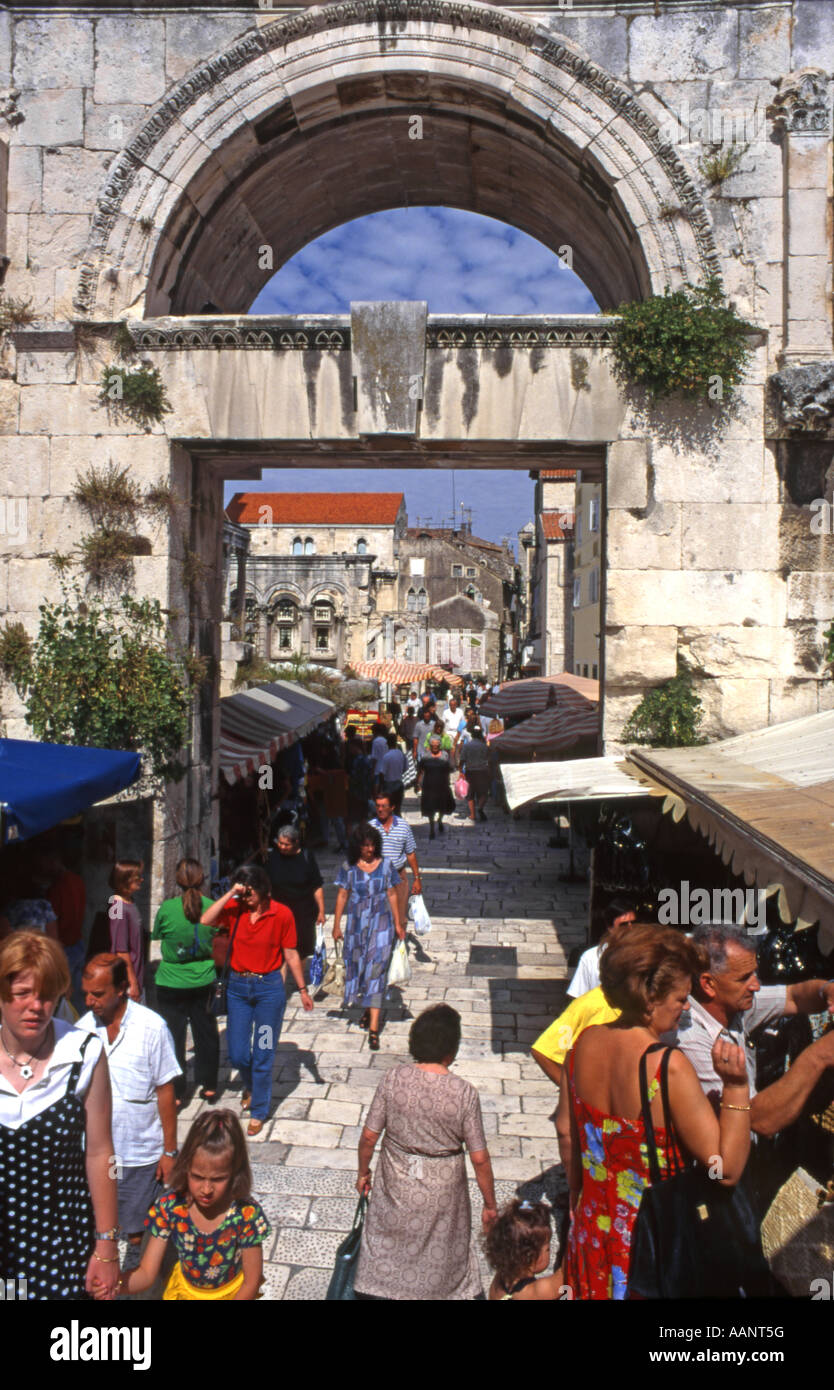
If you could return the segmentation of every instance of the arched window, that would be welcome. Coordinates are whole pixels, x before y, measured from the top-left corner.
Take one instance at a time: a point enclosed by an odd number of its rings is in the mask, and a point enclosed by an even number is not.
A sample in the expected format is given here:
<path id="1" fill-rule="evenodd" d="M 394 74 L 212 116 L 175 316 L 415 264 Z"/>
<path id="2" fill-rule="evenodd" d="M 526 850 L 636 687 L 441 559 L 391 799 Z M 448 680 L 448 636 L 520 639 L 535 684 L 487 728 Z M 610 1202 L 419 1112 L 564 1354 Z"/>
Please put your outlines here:
<path id="1" fill-rule="evenodd" d="M 360 538 L 357 540 L 356 551 L 357 555 L 365 555 L 367 552 L 367 542 L 365 538 Z"/>
<path id="2" fill-rule="evenodd" d="M 421 587 L 417 593 L 416 606 L 418 610 L 425 610 L 428 606 L 428 596 L 425 588 Z"/>
<path id="3" fill-rule="evenodd" d="M 314 543 L 313 538 L 307 537 L 304 542 L 304 555 L 310 555 L 314 554 Z"/>
<path id="4" fill-rule="evenodd" d="M 412 586 L 407 592 L 407 611 L 414 612 L 417 608 L 417 595 Z"/>
<path id="5" fill-rule="evenodd" d="M 292 555 L 303 555 L 303 542 L 301 537 L 295 537 L 292 542 Z"/>

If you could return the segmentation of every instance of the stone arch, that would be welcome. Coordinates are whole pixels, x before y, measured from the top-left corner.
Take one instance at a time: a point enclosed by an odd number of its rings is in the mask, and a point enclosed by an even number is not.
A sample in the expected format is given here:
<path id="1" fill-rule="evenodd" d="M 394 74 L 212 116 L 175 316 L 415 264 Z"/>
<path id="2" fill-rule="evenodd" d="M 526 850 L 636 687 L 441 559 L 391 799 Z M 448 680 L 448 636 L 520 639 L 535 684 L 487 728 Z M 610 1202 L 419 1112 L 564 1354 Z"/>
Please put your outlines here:
<path id="1" fill-rule="evenodd" d="M 706 207 L 683 161 L 630 90 L 567 42 L 517 14 L 487 5 L 443 0 L 348 0 L 259 26 L 176 84 L 113 162 L 97 205 L 79 274 L 75 306 L 90 316 L 245 311 L 263 284 L 294 252 L 330 227 L 372 211 L 421 202 L 468 208 L 516 225 L 558 251 L 560 243 L 572 246 L 574 267 L 604 306 L 722 271 Z M 372 149 L 373 179 L 347 177 L 353 155 Z M 674 218 L 663 213 L 672 203 L 680 210 Z M 258 252 L 270 247 L 269 265 Z"/>

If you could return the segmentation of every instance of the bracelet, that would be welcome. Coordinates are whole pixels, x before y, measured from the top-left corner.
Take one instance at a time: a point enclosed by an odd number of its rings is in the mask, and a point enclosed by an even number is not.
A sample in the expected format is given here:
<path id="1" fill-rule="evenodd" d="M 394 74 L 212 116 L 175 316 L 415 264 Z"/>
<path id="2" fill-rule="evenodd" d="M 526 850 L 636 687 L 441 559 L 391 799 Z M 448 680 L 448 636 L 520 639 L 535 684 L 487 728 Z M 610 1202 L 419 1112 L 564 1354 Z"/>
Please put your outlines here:
<path id="1" fill-rule="evenodd" d="M 172 1151 L 163 1151 L 163 1156 L 169 1158 L 174 1158 L 178 1157 L 179 1153 L 179 1149 L 176 1149 Z"/>
<path id="2" fill-rule="evenodd" d="M 95 1231 L 95 1241 L 101 1241 L 116 1242 L 118 1238 L 118 1228 L 114 1226 L 108 1230 L 103 1232 Z"/>
<path id="3" fill-rule="evenodd" d="M 105 1258 L 99 1256 L 93 1251 L 93 1256 L 96 1261 L 102 1263 L 118 1263 L 120 1258 L 118 1254 L 114 1257 Z"/>
<path id="4" fill-rule="evenodd" d="M 726 1108 L 732 1110 L 744 1112 L 749 1112 L 753 1107 L 749 1104 L 745 1106 L 734 1105 L 721 1100 L 721 1108 Z"/>

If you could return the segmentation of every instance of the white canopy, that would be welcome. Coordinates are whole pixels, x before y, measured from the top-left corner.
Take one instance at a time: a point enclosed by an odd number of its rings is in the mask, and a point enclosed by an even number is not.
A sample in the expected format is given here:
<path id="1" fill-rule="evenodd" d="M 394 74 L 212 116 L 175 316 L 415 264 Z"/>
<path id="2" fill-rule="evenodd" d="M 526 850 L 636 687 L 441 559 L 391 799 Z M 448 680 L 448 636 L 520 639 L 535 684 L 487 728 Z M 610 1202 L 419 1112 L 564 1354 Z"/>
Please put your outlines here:
<path id="1" fill-rule="evenodd" d="M 609 797 L 634 797 L 647 795 L 647 788 L 639 781 L 622 770 L 622 758 L 610 756 L 586 759 L 501 765 L 509 808 L 514 810 L 531 804 L 583 799 L 601 799 Z"/>

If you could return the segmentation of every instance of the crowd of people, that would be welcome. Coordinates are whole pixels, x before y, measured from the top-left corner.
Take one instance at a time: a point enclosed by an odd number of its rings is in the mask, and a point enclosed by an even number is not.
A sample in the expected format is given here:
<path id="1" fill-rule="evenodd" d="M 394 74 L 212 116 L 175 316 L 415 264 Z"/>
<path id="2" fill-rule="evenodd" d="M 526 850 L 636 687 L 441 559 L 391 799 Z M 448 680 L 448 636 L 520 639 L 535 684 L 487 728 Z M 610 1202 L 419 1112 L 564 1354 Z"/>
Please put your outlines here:
<path id="1" fill-rule="evenodd" d="M 311 761 L 306 792 L 317 812 L 300 818 L 291 781 L 278 790 L 272 847 L 263 864 L 241 863 L 222 885 L 211 885 L 197 859 L 183 858 L 152 926 L 161 957 L 151 982 L 145 928 L 136 902 L 145 874 L 139 859 L 119 859 L 109 873 L 110 896 L 84 946 L 85 882 L 66 865 L 55 835 L 33 842 L 15 862 L 0 910 L 0 1278 L 23 1281 L 28 1299 L 108 1299 L 140 1293 L 165 1276 L 164 1300 L 258 1298 L 268 1221 L 254 1197 L 245 1138 L 259 1135 L 271 1110 L 273 1073 L 291 976 L 304 1012 L 315 1008 L 304 967 L 326 922 L 324 881 L 310 840 L 333 832 L 344 859 L 336 874 L 332 936 L 344 946 L 344 1010 L 356 1010 L 372 1051 L 380 1050 L 389 969 L 396 944 L 406 936 L 410 896 L 423 890 L 416 840 L 401 810 L 405 787 L 415 785 L 432 840 L 455 805 L 450 778 L 465 776 L 469 816 L 482 818 L 491 783 L 485 717 L 451 697 L 438 717 L 434 699 L 413 695 L 400 719 L 377 724 L 369 747 L 355 741 L 346 764 L 321 741 Z M 834 984 L 822 978 L 761 988 L 754 939 L 741 926 L 713 925 L 685 933 L 649 920 L 628 900 L 614 899 L 601 942 L 583 954 L 568 988 L 570 1004 L 533 1045 L 532 1056 L 556 1089 L 555 1136 L 570 1195 L 557 1227 L 557 1264 L 551 1269 L 552 1210 L 545 1201 L 516 1199 L 499 1212 L 478 1091 L 451 1070 L 461 1042 L 461 1017 L 446 1003 L 427 1008 L 409 1033 L 410 1060 L 383 1071 L 358 1140 L 357 1191 L 369 1200 L 355 1282 L 356 1298 L 372 1300 L 484 1298 L 475 1255 L 465 1154 L 470 1158 L 482 1200 L 481 1231 L 492 1278 L 488 1300 L 618 1299 L 641 1296 L 646 1270 L 631 1267 L 643 1194 L 687 1170 L 707 1173 L 750 1240 L 726 1272 L 728 1295 L 777 1293 L 757 1242 L 758 1225 L 782 1178 L 771 1139 L 795 1128 L 822 1078 L 834 1078 L 834 1030 L 828 1028 L 770 1083 L 757 1090 L 755 1034 L 781 1019 L 834 1012 Z M 241 1079 L 240 1115 L 220 1107 L 218 1011 L 225 1011 L 229 1062 Z M 178 1147 L 177 1114 L 187 1099 L 186 1042 L 191 1029 L 195 1086 L 207 1106 Z"/>

